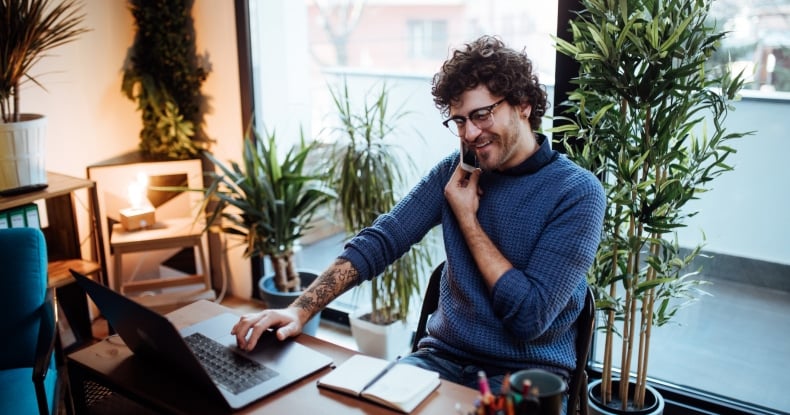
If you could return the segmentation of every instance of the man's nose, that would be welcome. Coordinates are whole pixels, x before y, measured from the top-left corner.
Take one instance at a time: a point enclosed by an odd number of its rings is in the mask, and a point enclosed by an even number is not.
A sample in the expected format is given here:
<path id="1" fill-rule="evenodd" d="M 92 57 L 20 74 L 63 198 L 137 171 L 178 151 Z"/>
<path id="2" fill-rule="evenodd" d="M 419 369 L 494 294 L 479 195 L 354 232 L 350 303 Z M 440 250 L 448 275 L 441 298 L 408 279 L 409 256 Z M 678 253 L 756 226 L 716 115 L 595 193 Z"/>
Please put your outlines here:
<path id="1" fill-rule="evenodd" d="M 465 128 L 463 136 L 464 140 L 470 143 L 474 142 L 477 137 L 478 137 L 483 130 L 479 128 L 470 120 L 466 120 Z"/>

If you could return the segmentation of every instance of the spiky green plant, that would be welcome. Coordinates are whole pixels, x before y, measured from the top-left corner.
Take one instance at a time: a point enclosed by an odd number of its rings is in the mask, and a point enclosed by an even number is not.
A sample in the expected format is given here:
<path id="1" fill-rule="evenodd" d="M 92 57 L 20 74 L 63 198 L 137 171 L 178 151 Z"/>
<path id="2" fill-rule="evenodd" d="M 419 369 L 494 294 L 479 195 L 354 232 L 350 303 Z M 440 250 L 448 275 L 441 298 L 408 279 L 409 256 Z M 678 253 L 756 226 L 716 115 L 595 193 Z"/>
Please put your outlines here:
<path id="1" fill-rule="evenodd" d="M 0 114 L 4 123 L 16 122 L 20 121 L 20 84 L 27 79 L 45 90 L 42 84 L 30 72 L 33 66 L 50 50 L 73 41 L 89 30 L 82 27 L 85 15 L 80 13 L 82 6 L 78 0 L 65 0 L 57 3 L 49 0 L 0 0 Z"/>
<path id="2" fill-rule="evenodd" d="M 404 184 L 404 174 L 415 170 L 414 163 L 406 153 L 386 139 L 400 127 L 399 123 L 408 113 L 399 109 L 390 113 L 389 101 L 390 91 L 385 83 L 378 90 L 370 89 L 360 108 L 355 107 L 346 82 L 342 87 L 330 88 L 339 123 L 337 130 L 342 138 L 336 142 L 329 157 L 331 186 L 336 190 L 341 215 L 347 235 L 353 236 L 365 227 L 371 225 L 378 216 L 391 210 L 396 204 L 399 191 Z M 370 282 L 371 292 L 371 310 L 370 321 L 377 324 L 387 324 L 400 320 L 405 321 L 413 298 L 420 293 L 420 276 L 429 268 L 431 259 L 428 245 L 422 241 Z"/>
<path id="3" fill-rule="evenodd" d="M 681 250 L 674 232 L 697 212 L 686 211 L 686 204 L 707 191 L 713 179 L 733 168 L 725 162 L 734 151 L 729 143 L 747 133 L 726 133 L 723 123 L 743 83 L 740 75 L 733 77 L 726 68 L 712 68 L 707 62 L 725 34 L 705 24 L 711 0 L 580 0 L 583 10 L 570 22 L 572 41 L 555 38 L 557 51 L 575 59 L 580 65 L 579 76 L 573 80 L 578 89 L 571 92 L 562 117 L 564 124 L 553 131 L 564 133 L 563 143 L 570 158 L 602 179 L 608 200 L 602 241 L 587 279 L 598 295 L 597 305 L 606 315 L 603 331 L 606 337 L 603 363 L 602 402 L 607 405 L 612 399 L 613 339 L 618 334 L 622 340 L 618 397 L 623 410 L 644 407 L 651 329 L 667 323 L 686 299 L 692 299 L 699 281 L 688 267 L 701 250 L 702 244 Z M 636 385 L 629 396 L 629 374 Z"/>
<path id="4" fill-rule="evenodd" d="M 246 245 L 244 254 L 246 258 L 269 256 L 274 270 L 276 288 L 284 292 L 301 290 L 299 275 L 294 264 L 294 244 L 309 228 L 315 213 L 336 197 L 334 191 L 327 187 L 322 173 L 312 172 L 308 167 L 309 157 L 318 144 L 314 141 L 306 142 L 303 133 L 300 137 L 299 145 L 291 148 L 282 160 L 278 156 L 275 131 L 262 136 L 254 131 L 245 138 L 241 165 L 233 160 L 227 165 L 209 153 L 205 153 L 220 171 L 211 175 L 211 183 L 204 193 L 204 202 L 209 205 L 207 225 L 212 229 L 242 238 Z"/>

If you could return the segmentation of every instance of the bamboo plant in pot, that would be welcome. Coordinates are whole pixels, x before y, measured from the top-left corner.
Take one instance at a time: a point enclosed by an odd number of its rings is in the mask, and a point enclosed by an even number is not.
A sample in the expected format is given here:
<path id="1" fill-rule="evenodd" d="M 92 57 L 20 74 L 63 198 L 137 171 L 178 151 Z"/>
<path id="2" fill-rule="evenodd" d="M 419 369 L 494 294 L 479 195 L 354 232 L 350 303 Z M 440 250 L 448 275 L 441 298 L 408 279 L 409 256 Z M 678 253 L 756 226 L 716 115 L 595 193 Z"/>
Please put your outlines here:
<path id="1" fill-rule="evenodd" d="M 47 186 L 45 162 L 46 118 L 41 114 L 21 113 L 20 100 L 20 87 L 23 82 L 30 81 L 43 88 L 42 84 L 30 73 L 32 69 L 48 51 L 75 40 L 89 29 L 82 27 L 85 15 L 81 13 L 81 4 L 76 0 L 66 0 L 59 2 L 48 0 L 1 0 L 0 5 L 0 190 L 0 195 L 7 195 L 42 189 Z"/>
<path id="2" fill-rule="evenodd" d="M 208 214 L 207 226 L 210 230 L 222 232 L 229 236 L 241 238 L 246 246 L 244 253 L 245 258 L 269 258 L 274 273 L 261 278 L 259 285 L 262 298 L 269 307 L 280 308 L 288 305 L 317 277 L 316 273 L 297 270 L 294 260 L 294 246 L 310 227 L 313 216 L 335 198 L 335 193 L 326 186 L 322 174 L 308 170 L 309 157 L 318 144 L 314 141 L 306 142 L 302 134 L 299 144 L 289 149 L 283 159 L 279 157 L 275 132 L 261 135 L 254 131 L 245 138 L 241 165 L 235 162 L 223 163 L 209 153 L 205 153 L 208 159 L 218 168 L 218 172 L 212 174 L 210 185 L 204 191 Z M 320 317 L 316 315 L 304 329 L 306 334 L 315 334 Z"/>
<path id="3" fill-rule="evenodd" d="M 401 111 L 390 112 L 389 102 L 390 90 L 386 85 L 369 90 L 361 106 L 355 106 L 349 92 L 348 84 L 344 83 L 342 87 L 331 89 L 333 103 L 337 113 L 339 124 L 336 130 L 340 137 L 331 148 L 331 154 L 328 158 L 331 186 L 338 195 L 337 203 L 347 236 L 351 237 L 367 226 L 371 225 L 378 216 L 391 210 L 395 205 L 406 174 L 414 171 L 414 164 L 408 155 L 386 139 L 399 127 L 398 123 L 408 113 Z M 420 293 L 420 275 L 427 275 L 431 262 L 428 241 L 422 241 L 387 268 L 384 272 L 367 283 L 370 289 L 370 308 L 363 307 L 349 316 L 353 336 L 360 350 L 364 353 L 390 359 L 409 345 L 410 331 L 406 322 L 412 304 Z"/>
<path id="4" fill-rule="evenodd" d="M 733 77 L 726 68 L 709 67 L 708 61 L 724 35 L 706 21 L 711 0 L 581 0 L 583 10 L 570 22 L 572 41 L 556 40 L 556 50 L 579 61 L 579 76 L 572 81 L 578 86 L 569 95 L 561 125 L 553 130 L 564 135 L 562 141 L 570 158 L 599 175 L 605 187 L 608 201 L 603 238 L 587 280 L 597 293 L 597 307 L 603 314 L 601 331 L 605 335 L 602 380 L 590 383 L 590 403 L 593 413 L 661 413 L 664 400 L 647 382 L 651 330 L 668 322 L 687 300 L 693 300 L 700 284 L 689 264 L 702 250 L 704 236 L 696 246 L 681 248 L 674 233 L 693 213 L 686 204 L 702 195 L 717 176 L 732 169 L 725 161 L 735 151 L 729 144 L 748 133 L 728 133 L 722 125 L 743 82 L 740 75 Z M 621 338 L 620 364 L 613 362 L 614 339 Z M 613 373 L 619 369 L 619 380 Z"/>

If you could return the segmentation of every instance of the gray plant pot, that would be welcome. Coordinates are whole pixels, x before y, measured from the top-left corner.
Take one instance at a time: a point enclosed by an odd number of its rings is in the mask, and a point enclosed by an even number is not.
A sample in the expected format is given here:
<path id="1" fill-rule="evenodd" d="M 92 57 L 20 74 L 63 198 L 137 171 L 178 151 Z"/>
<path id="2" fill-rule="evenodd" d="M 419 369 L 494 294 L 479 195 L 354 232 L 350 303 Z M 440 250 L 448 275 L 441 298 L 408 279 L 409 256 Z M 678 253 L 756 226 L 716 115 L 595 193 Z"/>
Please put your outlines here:
<path id="1" fill-rule="evenodd" d="M 600 397 L 601 379 L 590 382 L 588 389 L 588 397 L 589 413 L 595 415 L 659 415 L 663 414 L 664 408 L 664 400 L 658 391 L 649 385 L 646 388 L 645 406 L 641 409 L 632 409 L 624 410 L 620 409 L 620 401 L 613 401 L 605 406 L 601 403 Z M 612 387 L 616 391 L 619 387 L 619 380 L 613 380 Z M 628 389 L 633 390 L 634 385 L 631 383 Z"/>
<path id="2" fill-rule="evenodd" d="M 260 279 L 258 284 L 261 299 L 266 303 L 268 308 L 284 308 L 290 305 L 303 291 L 287 292 L 281 292 L 277 290 L 274 281 L 274 274 L 269 274 Z M 303 333 L 315 336 L 320 322 L 320 312 L 310 320 L 303 327 Z M 317 273 L 309 271 L 299 271 L 302 286 L 307 287 L 318 277 Z"/>

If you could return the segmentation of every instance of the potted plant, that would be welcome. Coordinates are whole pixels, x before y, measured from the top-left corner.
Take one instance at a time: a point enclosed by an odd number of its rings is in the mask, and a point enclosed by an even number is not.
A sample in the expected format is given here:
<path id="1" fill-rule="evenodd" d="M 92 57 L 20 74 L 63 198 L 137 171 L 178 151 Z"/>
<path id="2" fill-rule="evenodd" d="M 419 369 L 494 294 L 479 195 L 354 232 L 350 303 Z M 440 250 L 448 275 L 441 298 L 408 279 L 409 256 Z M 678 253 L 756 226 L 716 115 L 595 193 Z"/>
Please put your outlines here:
<path id="1" fill-rule="evenodd" d="M 298 146 L 291 147 L 282 160 L 279 155 L 274 131 L 263 136 L 254 131 L 245 138 L 241 164 L 234 162 L 225 164 L 209 153 L 205 155 L 220 171 L 211 174 L 211 184 L 204 191 L 208 214 L 207 225 L 208 229 L 241 238 L 245 245 L 244 258 L 269 258 L 274 274 L 263 277 L 259 283 L 262 299 L 271 307 L 278 308 L 288 306 L 317 275 L 306 271 L 298 271 L 294 263 L 294 245 L 310 227 L 313 216 L 335 198 L 334 192 L 326 186 L 322 174 L 308 170 L 309 157 L 319 143 L 315 141 L 307 143 L 302 134 Z M 319 318 L 318 314 L 303 330 L 309 334 L 315 334 Z"/>
<path id="2" fill-rule="evenodd" d="M 687 299 L 692 301 L 700 281 L 693 278 L 698 273 L 687 268 L 700 253 L 703 243 L 682 250 L 673 232 L 697 212 L 688 211 L 686 203 L 699 197 L 716 177 L 732 168 L 725 161 L 735 151 L 729 143 L 747 133 L 728 133 L 722 124 L 743 83 L 740 75 L 733 77 L 727 68 L 712 68 L 707 63 L 724 35 L 706 20 L 711 0 L 581 0 L 582 11 L 570 23 L 572 42 L 555 38 L 557 51 L 577 60 L 580 67 L 576 90 L 571 92 L 559 126 L 553 130 L 563 134 L 562 142 L 570 158 L 601 177 L 608 199 L 602 241 L 587 280 L 597 293 L 597 306 L 605 315 L 601 329 L 605 337 L 602 380 L 590 383 L 590 404 L 594 413 L 614 413 L 614 409 L 634 413 L 660 413 L 664 405 L 661 397 L 647 382 L 651 330 L 668 322 Z M 614 377 L 613 342 L 618 334 L 623 339 L 618 379 Z"/>
<path id="3" fill-rule="evenodd" d="M 349 93 L 348 84 L 344 83 L 342 88 L 330 89 L 333 101 L 339 120 L 339 138 L 331 148 L 331 154 L 328 158 L 331 186 L 338 195 L 337 203 L 346 233 L 350 237 L 371 224 L 379 215 L 392 209 L 395 205 L 406 174 L 416 168 L 410 157 L 396 146 L 385 140 L 397 129 L 398 123 L 407 113 L 398 110 L 390 113 L 389 102 L 390 91 L 385 83 L 377 90 L 370 89 L 361 107 L 355 108 Z M 428 274 L 431 263 L 429 246 L 423 240 L 367 284 L 370 288 L 370 308 L 361 308 L 349 316 L 352 332 L 360 350 L 364 353 L 390 359 L 409 345 L 410 332 L 406 322 L 412 302 L 420 295 L 420 276 Z"/>
<path id="4" fill-rule="evenodd" d="M 130 99 L 137 102 L 142 115 L 143 128 L 140 132 L 139 149 L 146 158 L 173 160 L 197 158 L 202 150 L 208 150 L 210 142 L 203 128 L 205 113 L 207 109 L 207 100 L 200 90 L 210 71 L 210 66 L 207 56 L 196 53 L 196 37 L 191 10 L 195 0 L 171 0 L 167 1 L 129 0 L 129 8 L 135 19 L 137 30 L 133 45 L 129 48 L 123 69 L 122 92 Z"/>
<path id="5" fill-rule="evenodd" d="M 88 30 L 82 27 L 85 15 L 80 13 L 82 5 L 76 0 L 66 0 L 57 3 L 49 0 L 1 0 L 0 5 L 0 116 L 0 155 L 0 196 L 41 189 L 47 186 L 45 159 L 46 117 L 40 114 L 21 113 L 20 104 L 20 86 L 25 81 L 30 81 L 43 88 L 42 84 L 31 73 L 32 68 L 49 50 L 73 41 Z"/>

